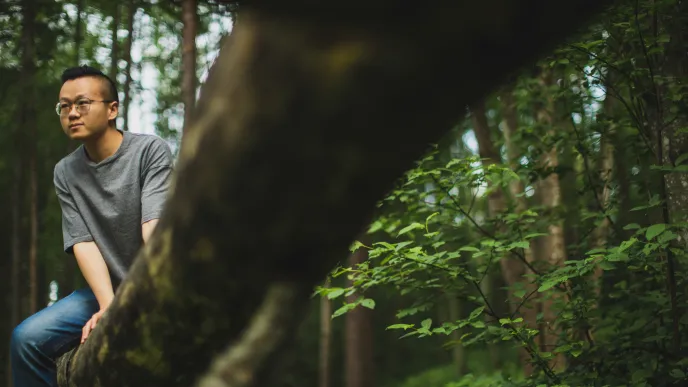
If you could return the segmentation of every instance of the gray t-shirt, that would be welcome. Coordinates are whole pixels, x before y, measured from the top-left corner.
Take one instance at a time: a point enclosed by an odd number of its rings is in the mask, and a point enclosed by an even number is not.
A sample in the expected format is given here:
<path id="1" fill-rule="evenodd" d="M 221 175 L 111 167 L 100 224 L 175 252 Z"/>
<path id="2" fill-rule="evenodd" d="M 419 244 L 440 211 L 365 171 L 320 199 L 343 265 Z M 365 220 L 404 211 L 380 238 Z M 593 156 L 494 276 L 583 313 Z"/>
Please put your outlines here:
<path id="1" fill-rule="evenodd" d="M 173 162 L 172 154 L 166 142 L 157 136 L 123 132 L 123 140 L 119 148 L 113 155 L 98 163 L 92 162 L 87 156 L 83 145 L 56 164 L 54 172 L 54 183 L 62 211 L 62 227 L 65 252 L 73 254 L 72 247 L 79 242 L 95 241 L 107 265 L 114 287 L 118 285 L 125 276 L 138 251 L 143 245 L 141 224 L 150 220 L 160 218 L 170 181 Z"/>

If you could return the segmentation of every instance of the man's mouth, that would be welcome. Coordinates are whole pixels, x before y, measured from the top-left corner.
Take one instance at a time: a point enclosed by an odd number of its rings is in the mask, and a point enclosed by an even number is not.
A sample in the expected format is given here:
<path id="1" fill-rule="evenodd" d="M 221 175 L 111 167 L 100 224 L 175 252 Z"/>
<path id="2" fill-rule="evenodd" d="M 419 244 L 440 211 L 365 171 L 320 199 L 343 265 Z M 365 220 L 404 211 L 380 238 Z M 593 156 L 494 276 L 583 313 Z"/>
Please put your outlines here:
<path id="1" fill-rule="evenodd" d="M 76 124 L 71 124 L 70 123 L 69 128 L 72 129 L 79 126 L 83 126 L 83 124 L 79 123 L 74 123 Z"/>

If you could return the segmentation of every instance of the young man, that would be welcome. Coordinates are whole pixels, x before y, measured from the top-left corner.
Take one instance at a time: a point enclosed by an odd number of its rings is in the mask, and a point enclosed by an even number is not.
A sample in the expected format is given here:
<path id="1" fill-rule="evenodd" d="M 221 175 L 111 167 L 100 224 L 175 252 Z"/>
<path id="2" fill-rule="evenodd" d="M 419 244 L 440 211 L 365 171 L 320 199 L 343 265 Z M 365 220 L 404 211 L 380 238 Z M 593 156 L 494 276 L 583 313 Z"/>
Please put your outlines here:
<path id="1" fill-rule="evenodd" d="M 149 237 L 161 213 L 169 184 L 173 161 L 169 146 L 159 137 L 116 130 L 115 120 L 118 114 L 118 96 L 114 82 L 98 70 L 84 66 L 65 70 L 62 76 L 62 86 L 56 108 L 63 130 L 68 137 L 83 143 L 78 149 L 61 160 L 54 169 L 54 183 L 62 211 L 62 228 L 65 252 L 74 256 L 89 288 L 79 290 L 28 318 L 14 329 L 11 340 L 11 366 L 15 387 L 57 386 L 55 360 L 70 349 L 85 341 L 111 303 L 115 290 L 126 274 L 137 252 Z"/>

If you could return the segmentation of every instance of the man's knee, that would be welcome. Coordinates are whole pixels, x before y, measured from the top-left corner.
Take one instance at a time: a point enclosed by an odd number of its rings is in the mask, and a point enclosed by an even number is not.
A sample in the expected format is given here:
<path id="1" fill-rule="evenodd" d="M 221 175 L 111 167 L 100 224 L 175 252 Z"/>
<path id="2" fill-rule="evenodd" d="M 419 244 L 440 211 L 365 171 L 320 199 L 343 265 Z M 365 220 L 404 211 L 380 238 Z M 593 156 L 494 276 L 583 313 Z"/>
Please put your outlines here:
<path id="1" fill-rule="evenodd" d="M 19 355 L 37 351 L 42 339 L 47 333 L 45 328 L 36 323 L 34 319 L 29 318 L 13 329 L 10 341 L 10 348 L 13 355 Z"/>
<path id="2" fill-rule="evenodd" d="M 10 342 L 10 348 L 13 355 L 18 355 L 24 353 L 29 350 L 36 348 L 36 336 L 29 327 L 22 323 L 13 329 Z"/>

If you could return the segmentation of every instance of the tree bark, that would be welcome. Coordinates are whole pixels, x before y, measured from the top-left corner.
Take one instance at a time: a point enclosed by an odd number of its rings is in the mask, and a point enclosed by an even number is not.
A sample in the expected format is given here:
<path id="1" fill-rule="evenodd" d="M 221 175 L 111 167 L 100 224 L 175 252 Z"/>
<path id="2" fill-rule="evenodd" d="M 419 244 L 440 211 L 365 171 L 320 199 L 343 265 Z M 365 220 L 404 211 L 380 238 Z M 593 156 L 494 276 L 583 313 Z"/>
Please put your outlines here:
<path id="1" fill-rule="evenodd" d="M 345 314 L 345 387 L 371 387 L 375 386 L 374 371 L 373 333 L 372 320 L 372 310 L 362 306 L 358 306 Z M 365 262 L 368 258 L 368 249 L 360 247 L 349 256 L 349 266 L 353 268 L 357 265 Z M 362 295 L 358 294 L 353 294 L 348 297 L 347 302 L 353 302 Z M 365 241 L 364 244 L 369 245 Z M 347 286 L 351 286 L 350 282 Z"/>
<path id="2" fill-rule="evenodd" d="M 28 148 L 29 206 L 29 249 L 28 253 L 29 273 L 29 312 L 33 315 L 38 309 L 38 280 L 37 276 L 38 270 L 37 254 L 38 234 L 38 202 L 37 147 L 38 137 L 37 132 L 34 106 L 35 102 L 35 66 L 34 62 L 35 54 L 35 8 L 30 0 L 24 0 L 22 7 L 22 27 L 21 44 L 23 49 L 21 59 L 21 83 L 23 88 L 21 108 L 22 112 L 21 127 L 28 129 L 28 138 L 24 145 Z"/>
<path id="3" fill-rule="evenodd" d="M 488 123 L 484 101 L 480 101 L 472 105 L 470 109 L 474 132 L 477 140 L 483 167 L 486 171 L 491 165 L 501 164 L 501 157 L 491 138 L 491 130 Z M 520 281 L 523 273 L 523 263 L 518 261 L 515 257 L 507 256 L 498 257 L 505 281 L 510 286 Z M 505 211 L 507 207 L 504 193 L 501 187 L 493 187 L 488 181 L 488 216 L 493 219 Z M 494 344 L 490 343 L 488 349 L 494 370 L 500 368 L 500 359 L 498 350 Z M 481 280 L 481 292 L 490 300 L 493 289 L 490 283 L 491 278 L 489 273 Z M 509 304 L 512 311 L 518 304 L 519 300 L 509 293 Z M 498 226 L 498 233 L 503 235 L 505 231 L 504 226 L 501 222 Z"/>
<path id="4" fill-rule="evenodd" d="M 134 30 L 135 16 L 138 8 L 137 5 L 136 0 L 130 0 L 128 5 L 127 14 L 127 38 L 126 38 L 123 52 L 125 64 L 125 81 L 123 87 L 123 109 L 124 113 L 123 120 L 123 125 L 122 129 L 125 131 L 129 131 L 129 118 L 130 120 L 129 110 L 132 99 L 131 91 L 132 79 L 132 67 L 133 69 L 131 53 L 134 39 Z"/>
<path id="5" fill-rule="evenodd" d="M 332 307 L 330 299 L 326 297 L 320 297 L 320 339 L 319 374 L 319 387 L 330 387 L 331 373 L 331 354 L 332 332 Z M 325 287 L 329 287 L 330 282 L 328 278 Z"/>
<path id="6" fill-rule="evenodd" d="M 138 8 L 137 5 L 136 0 L 130 0 L 129 3 L 127 26 L 128 35 L 125 43 L 124 54 L 124 59 L 126 63 L 125 73 L 126 77 L 123 89 L 124 98 L 123 105 L 124 109 L 123 126 L 124 131 L 129 131 L 129 117 L 130 119 L 129 109 L 132 98 L 131 94 L 132 74 L 132 60 L 131 53 L 134 36 L 134 28 L 135 16 Z"/>
<path id="7" fill-rule="evenodd" d="M 508 86 L 500 95 L 504 120 L 503 132 L 506 148 L 507 157 L 510 168 L 514 171 L 518 171 L 522 155 L 521 150 L 516 140 L 518 132 L 518 116 L 512 88 Z M 536 284 L 525 279 L 523 286 L 526 292 L 524 297 L 529 297 L 528 301 L 518 300 L 523 303 L 519 311 L 522 316 L 525 325 L 532 329 L 538 329 L 537 315 L 540 311 Z M 516 212 L 520 213 L 526 210 L 528 206 L 525 196 L 525 188 L 521 179 L 517 179 L 510 182 L 509 188 Z M 519 357 L 523 366 L 524 374 L 529 375 L 534 371 L 532 360 L 527 350 L 523 347 L 519 352 Z M 534 264 L 533 250 L 537 245 L 531 241 L 529 248 L 523 250 L 525 260 L 530 264 Z M 521 277 L 534 274 L 529 267 L 522 265 Z M 509 278 L 516 279 L 517 273 L 510 274 Z"/>
<path id="8" fill-rule="evenodd" d="M 182 43 L 182 92 L 184 104 L 184 123 L 182 137 L 186 134 L 191 127 L 196 97 L 196 87 L 197 83 L 196 68 L 197 53 L 195 40 L 197 33 L 197 0 L 182 0 L 182 18 L 183 22 Z"/>
<path id="9" fill-rule="evenodd" d="M 113 12 L 113 18 L 111 28 L 111 34 L 112 42 L 110 58 L 111 60 L 109 77 L 117 84 L 117 76 L 119 72 L 118 64 L 119 56 L 119 44 L 118 33 L 120 21 L 120 8 L 121 6 L 119 2 L 112 2 Z"/>
<path id="10" fill-rule="evenodd" d="M 548 175 L 539 182 L 539 196 L 541 205 L 552 213 L 562 204 L 562 197 L 559 174 L 555 171 L 559 164 L 558 148 L 553 145 L 550 150 L 545 150 L 541 158 L 541 167 L 549 170 Z M 542 257 L 547 268 L 552 269 L 564 265 L 566 254 L 564 231 L 562 222 L 556 214 L 552 214 L 553 219 L 549 221 L 548 235 L 542 238 Z M 543 351 L 552 352 L 556 347 L 560 333 L 560 329 L 556 325 L 558 303 L 563 299 L 556 289 L 552 289 L 550 297 L 544 298 L 541 304 L 543 317 L 541 340 L 541 347 Z M 554 100 L 549 89 L 553 86 L 553 75 L 551 69 L 543 69 L 540 76 L 540 85 L 545 91 L 545 101 L 537 113 L 537 120 L 551 136 L 556 133 L 555 122 L 562 122 L 555 119 L 556 114 Z M 565 367 L 565 357 L 559 353 L 551 362 L 551 366 L 559 368 Z"/>
<path id="11" fill-rule="evenodd" d="M 554 4 L 545 0 L 417 3 L 391 6 L 385 3 L 359 1 L 322 5 L 297 0 L 287 3 L 264 0 L 246 8 L 209 75 L 196 109 L 198 119 L 182 145 L 172 190 L 158 226 L 117 291 L 115 299 L 85 344 L 59 359 L 60 386 L 156 386 L 189 385 L 206 371 L 198 386 L 261 386 L 275 376 L 271 367 L 289 343 L 316 284 L 321 282 L 374 212 L 376 202 L 392 187 L 395 180 L 461 117 L 457 107 L 468 105 L 499 84 L 508 75 L 570 32 L 605 2 L 582 0 Z M 500 51 L 508 61 L 494 61 L 490 55 Z M 473 52 L 471 60 L 465 60 L 465 52 Z M 569 18 L 556 17 L 564 11 Z"/>

